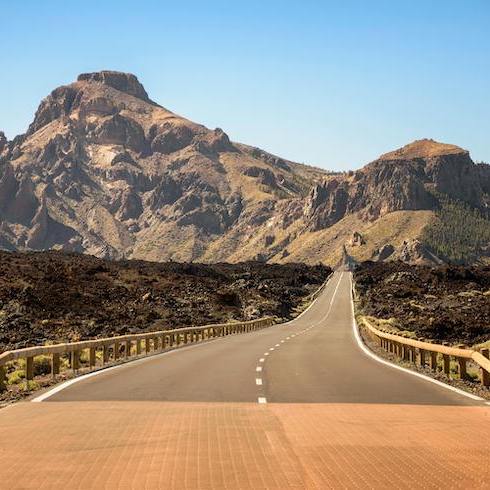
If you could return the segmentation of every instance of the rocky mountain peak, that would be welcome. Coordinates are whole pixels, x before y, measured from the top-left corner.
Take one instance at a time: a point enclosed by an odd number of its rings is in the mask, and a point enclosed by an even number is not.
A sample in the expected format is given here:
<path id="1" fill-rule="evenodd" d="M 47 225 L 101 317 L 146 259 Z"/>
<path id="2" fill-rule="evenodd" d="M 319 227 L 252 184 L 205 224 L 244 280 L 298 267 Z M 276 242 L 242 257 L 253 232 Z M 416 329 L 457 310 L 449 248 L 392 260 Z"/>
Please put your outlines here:
<path id="1" fill-rule="evenodd" d="M 456 145 L 441 143 L 431 139 L 420 139 L 422 140 L 417 140 L 398 149 L 387 153 L 379 157 L 378 161 L 401 160 L 428 159 L 426 158 L 437 157 L 447 155 L 454 155 L 467 154 L 469 153 Z"/>
<path id="2" fill-rule="evenodd" d="M 77 81 L 88 82 L 96 82 L 104 84 L 117 90 L 128 94 L 143 100 L 149 102 L 150 100 L 146 91 L 135 75 L 128 73 L 105 70 L 97 72 L 79 74 Z"/>

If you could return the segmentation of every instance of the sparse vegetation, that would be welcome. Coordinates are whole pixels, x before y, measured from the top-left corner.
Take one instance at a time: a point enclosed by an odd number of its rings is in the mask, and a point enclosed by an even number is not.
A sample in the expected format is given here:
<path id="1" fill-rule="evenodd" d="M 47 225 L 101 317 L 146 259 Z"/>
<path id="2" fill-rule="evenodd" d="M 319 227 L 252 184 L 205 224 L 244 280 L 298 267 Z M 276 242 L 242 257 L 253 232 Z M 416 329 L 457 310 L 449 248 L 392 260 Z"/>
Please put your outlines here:
<path id="1" fill-rule="evenodd" d="M 438 195 L 440 206 L 436 213 L 436 218 L 423 230 L 422 240 L 434 254 L 446 261 L 458 264 L 473 263 L 481 254 L 481 250 L 490 245 L 490 220 L 478 210 L 460 201 L 453 200 L 444 195 Z"/>

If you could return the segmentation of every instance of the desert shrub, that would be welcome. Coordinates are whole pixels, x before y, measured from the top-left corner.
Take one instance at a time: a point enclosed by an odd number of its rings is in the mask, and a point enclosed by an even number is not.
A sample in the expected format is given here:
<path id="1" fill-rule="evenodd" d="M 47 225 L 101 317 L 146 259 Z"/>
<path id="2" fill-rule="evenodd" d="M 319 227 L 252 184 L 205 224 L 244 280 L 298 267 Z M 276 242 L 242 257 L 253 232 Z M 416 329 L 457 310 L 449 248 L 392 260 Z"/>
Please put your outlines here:
<path id="1" fill-rule="evenodd" d="M 25 371 L 22 369 L 17 369 L 7 374 L 7 384 L 11 385 L 15 385 L 21 383 L 25 378 Z"/>

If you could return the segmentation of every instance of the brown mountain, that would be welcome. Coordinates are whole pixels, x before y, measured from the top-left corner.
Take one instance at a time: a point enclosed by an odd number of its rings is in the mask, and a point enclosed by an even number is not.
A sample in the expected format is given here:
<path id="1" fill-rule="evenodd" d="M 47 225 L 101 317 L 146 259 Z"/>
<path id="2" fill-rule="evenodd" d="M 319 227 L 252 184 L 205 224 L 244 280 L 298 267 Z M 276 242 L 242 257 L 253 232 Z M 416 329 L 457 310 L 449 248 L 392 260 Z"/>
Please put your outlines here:
<path id="1" fill-rule="evenodd" d="M 408 261 L 431 261 L 435 254 L 423 242 L 424 231 L 439 219 L 436 211 L 441 208 L 441 195 L 485 214 L 489 201 L 490 173 L 488 164 L 475 165 L 466 150 L 428 140 L 418 141 L 381 157 L 356 172 L 333 173 L 285 160 L 258 149 L 231 141 L 221 129 L 211 130 L 177 115 L 153 102 L 134 75 L 105 71 L 80 75 L 75 83 L 57 88 L 41 103 L 27 133 L 8 142 L 0 132 L 0 248 L 15 250 L 63 249 L 112 258 L 128 257 L 162 260 L 236 261 L 253 258 L 274 261 L 338 262 L 346 248 L 353 259 L 380 258 L 383 247 L 392 250 L 386 258 L 401 256 Z"/>

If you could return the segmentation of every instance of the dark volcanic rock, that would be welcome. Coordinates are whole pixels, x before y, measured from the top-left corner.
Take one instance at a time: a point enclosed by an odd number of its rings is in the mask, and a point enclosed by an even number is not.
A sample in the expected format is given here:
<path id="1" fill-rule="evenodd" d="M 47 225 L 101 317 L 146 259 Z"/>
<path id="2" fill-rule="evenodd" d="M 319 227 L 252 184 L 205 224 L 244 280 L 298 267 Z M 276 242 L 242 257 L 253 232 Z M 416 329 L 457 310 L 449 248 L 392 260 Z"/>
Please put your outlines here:
<path id="1" fill-rule="evenodd" d="M 383 263 L 364 262 L 355 270 L 355 283 L 361 302 L 361 308 L 364 314 L 384 319 L 395 318 L 400 329 L 412 331 L 419 336 L 439 341 L 460 342 L 470 345 L 488 340 L 490 336 L 490 267 L 474 267 L 442 266 L 438 267 L 416 266 L 395 261 Z"/>
<path id="2" fill-rule="evenodd" d="M 53 252 L 33 253 L 0 253 L 0 351 L 53 341 L 71 341 L 129 333 L 225 322 L 231 319 L 242 320 L 271 315 L 289 320 L 296 314 L 295 310 L 309 294 L 321 285 L 331 271 L 328 267 L 295 264 L 283 265 L 270 265 L 253 263 L 205 265 L 192 263 L 125 261 L 113 262 L 82 255 Z M 47 218 L 44 211 L 40 220 Z"/>

